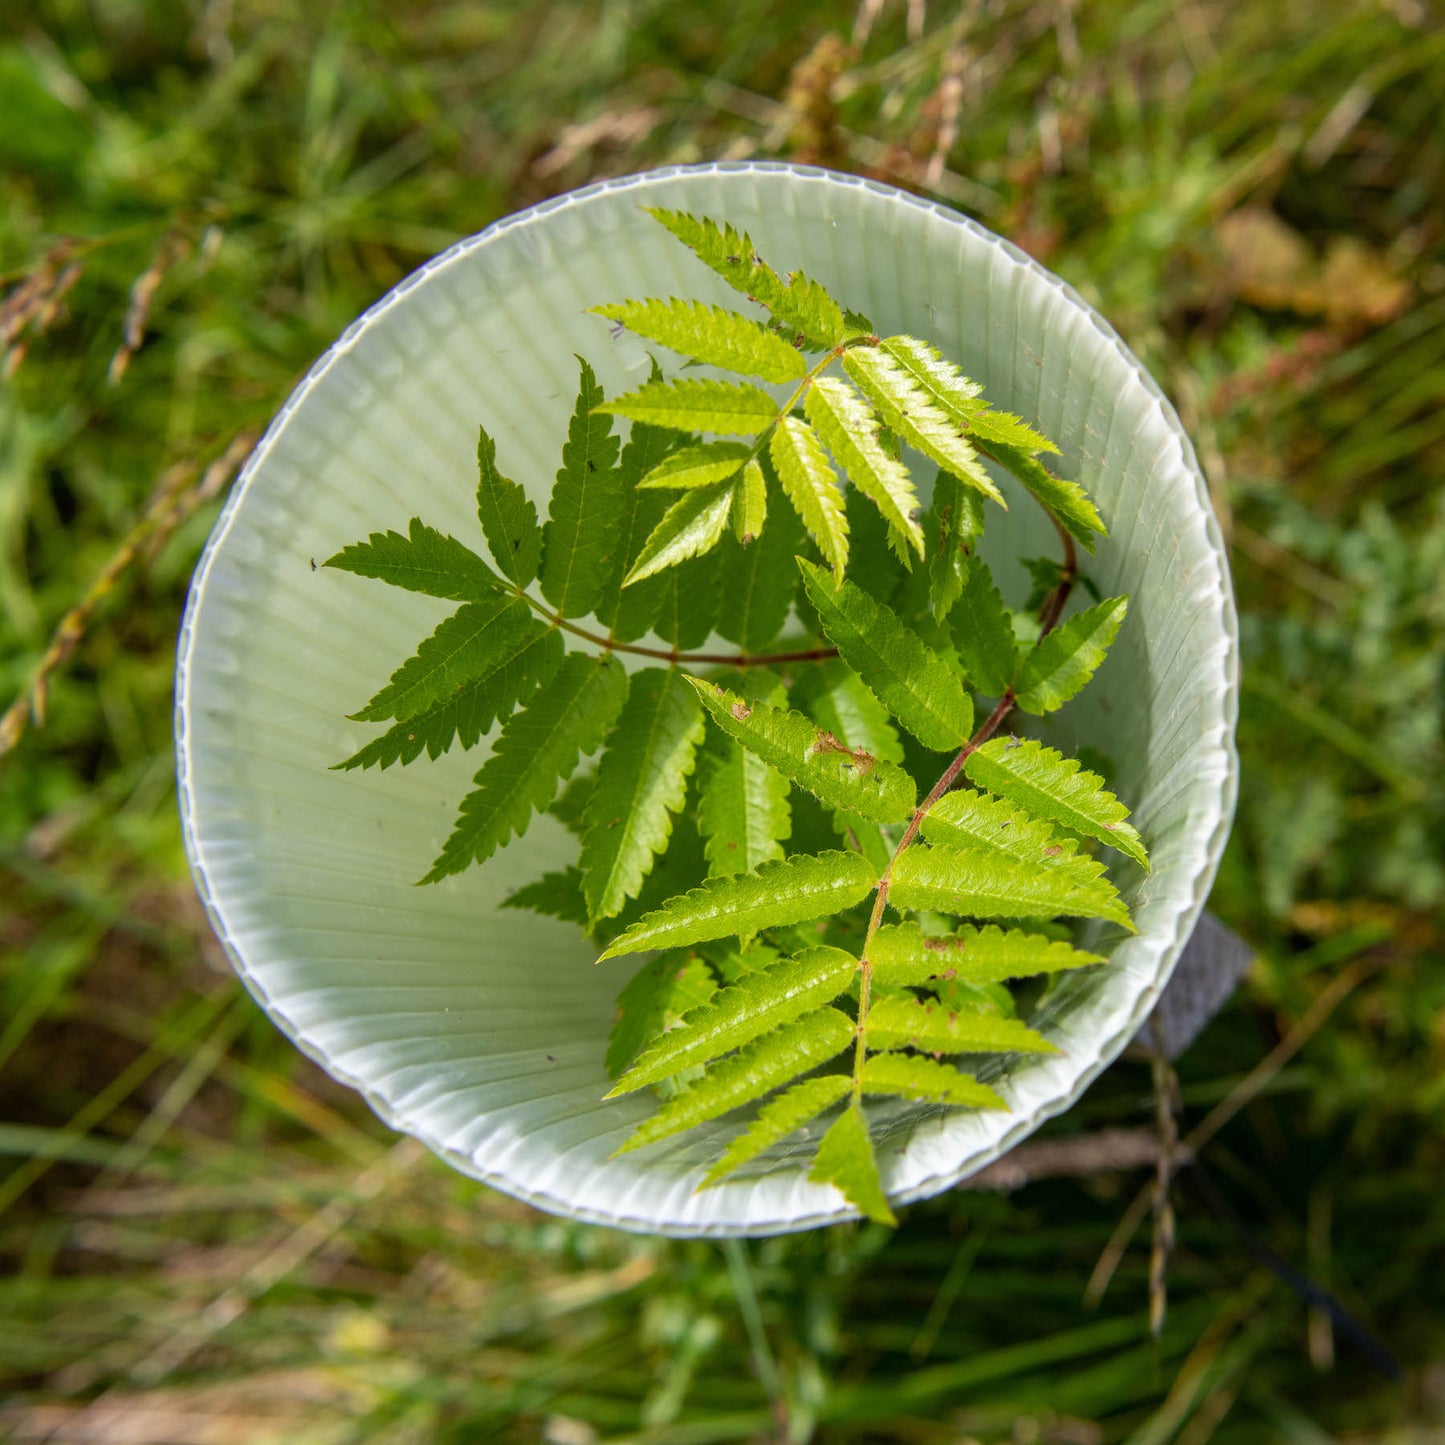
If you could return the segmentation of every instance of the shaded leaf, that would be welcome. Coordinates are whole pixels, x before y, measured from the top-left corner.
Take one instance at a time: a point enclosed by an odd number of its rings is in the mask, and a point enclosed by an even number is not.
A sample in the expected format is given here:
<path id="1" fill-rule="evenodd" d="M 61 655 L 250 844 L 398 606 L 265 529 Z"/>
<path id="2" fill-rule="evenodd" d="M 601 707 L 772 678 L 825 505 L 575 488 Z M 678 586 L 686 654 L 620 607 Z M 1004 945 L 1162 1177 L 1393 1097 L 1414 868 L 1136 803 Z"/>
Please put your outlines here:
<path id="1" fill-rule="evenodd" d="M 700 445 L 685 447 L 673 452 L 647 473 L 637 485 L 645 489 L 684 490 L 726 480 L 736 475 L 749 455 L 749 448 L 741 442 L 715 441 Z"/>
<path id="2" fill-rule="evenodd" d="M 717 990 L 717 984 L 704 960 L 680 950 L 671 950 L 645 962 L 619 995 L 617 1018 L 610 1033 L 605 1065 L 609 1076 L 616 1079 L 649 1042 L 673 1027 L 686 1013 L 706 1003 Z"/>
<path id="3" fill-rule="evenodd" d="M 760 653 L 775 641 L 787 621 L 799 580 L 791 558 L 805 545 L 803 528 L 790 507 L 776 506 L 766 529 L 746 546 L 722 545 L 719 550 L 722 574 L 721 608 L 716 630 L 750 654 Z"/>
<path id="4" fill-rule="evenodd" d="M 501 901 L 500 908 L 529 911 L 577 925 L 585 929 L 588 924 L 587 908 L 582 889 L 583 878 L 580 868 L 570 867 L 563 870 L 548 872 L 538 879 L 517 889 Z"/>
<path id="5" fill-rule="evenodd" d="M 834 1000 L 847 989 L 858 969 L 858 959 L 840 949 L 819 945 L 757 972 L 749 972 L 688 1015 L 681 1024 L 654 1041 L 606 1097 L 624 1094 L 655 1083 L 689 1067 L 705 1063 Z"/>
<path id="6" fill-rule="evenodd" d="M 1083 770 L 1077 760 L 1067 759 L 1036 741 L 1002 738 L 989 741 L 973 753 L 964 765 L 967 775 L 973 782 L 1015 803 L 1036 816 L 1046 818 L 1119 849 L 1148 869 L 1147 853 L 1137 832 L 1126 820 L 1130 811 L 1111 793 L 1106 790 L 1097 775 Z"/>
<path id="7" fill-rule="evenodd" d="M 964 917 L 1013 919 L 1056 916 L 1105 918 L 1133 931 L 1128 912 L 1112 884 L 1104 877 L 1084 885 L 1055 870 L 1040 868 L 1002 853 L 914 844 L 895 860 L 888 900 L 900 908 L 936 911 Z"/>
<path id="8" fill-rule="evenodd" d="M 709 1169 L 700 1187 L 705 1188 L 716 1184 L 742 1166 L 783 1140 L 818 1116 L 850 1091 L 851 1081 L 847 1075 L 831 1074 L 800 1082 L 761 1108 L 754 1122 L 730 1144 L 725 1152 Z"/>
<path id="9" fill-rule="evenodd" d="M 612 433 L 612 420 L 598 410 L 604 395 L 587 363 L 581 360 L 581 385 L 549 506 L 549 517 L 544 529 L 540 591 L 565 618 L 589 615 L 601 602 L 616 548 L 624 509 L 624 499 L 617 465 L 620 443 Z"/>
<path id="10" fill-rule="evenodd" d="M 611 562 L 594 615 L 620 641 L 633 641 L 649 631 L 662 605 L 667 578 L 652 577 L 623 590 L 621 583 L 636 561 L 646 541 L 661 520 L 669 503 L 664 493 L 638 490 L 639 480 L 685 441 L 682 435 L 667 428 L 633 422 L 619 462 L 619 487 L 623 498 L 616 545 L 610 549 Z M 654 362 L 653 376 L 661 376 Z"/>
<path id="11" fill-rule="evenodd" d="M 850 751 L 842 742 L 798 712 L 746 701 L 725 689 L 697 678 L 691 681 L 718 726 L 770 765 L 829 805 L 850 811 L 876 822 L 902 822 L 910 816 L 916 803 L 916 788 L 912 778 L 899 767 L 866 753 Z"/>
<path id="12" fill-rule="evenodd" d="M 981 558 L 975 558 L 970 566 L 958 603 L 951 616 L 951 629 L 960 663 L 976 688 L 987 696 L 1001 697 L 1011 684 L 1018 666 L 1018 653 L 1011 615 L 996 587 L 988 568 Z"/>
<path id="13" fill-rule="evenodd" d="M 970 559 L 983 532 L 985 516 L 980 495 L 946 471 L 940 471 L 935 482 L 932 504 L 938 540 L 929 560 L 930 599 L 935 617 L 941 622 L 946 619 L 961 593 L 970 568 Z"/>
<path id="14" fill-rule="evenodd" d="M 770 440 L 770 455 L 783 489 L 794 509 L 838 578 L 843 575 L 848 555 L 848 527 L 837 477 L 811 427 L 793 416 L 782 416 Z"/>
<path id="15" fill-rule="evenodd" d="M 935 979 L 955 978 L 971 984 L 991 984 L 1103 962 L 1102 956 L 1077 949 L 1068 943 L 1019 929 L 1004 929 L 992 924 L 979 928 L 965 926 L 953 934 L 925 935 L 916 920 L 878 928 L 868 947 L 868 958 L 875 981 L 888 986 L 923 986 Z"/>
<path id="16" fill-rule="evenodd" d="M 477 499 L 479 519 L 490 550 L 498 568 L 520 587 L 526 587 L 535 579 L 541 558 L 542 536 L 535 507 L 519 484 L 502 476 L 495 465 L 495 443 L 483 427 L 479 432 L 478 452 L 479 480 Z"/>
<path id="17" fill-rule="evenodd" d="M 734 1054 L 710 1065 L 704 1075 L 645 1121 L 616 1153 L 625 1153 L 720 1116 L 767 1093 L 841 1053 L 855 1038 L 854 1021 L 834 1007 L 823 1007 L 758 1038 Z"/>
<path id="18" fill-rule="evenodd" d="M 951 1066 L 923 1057 L 881 1053 L 865 1060 L 861 1078 L 862 1089 L 865 1094 L 886 1095 L 916 1100 L 979 1108 L 1007 1109 L 1008 1105 L 993 1089 Z"/>
<path id="19" fill-rule="evenodd" d="M 881 998 L 869 1011 L 865 1031 L 869 1047 L 882 1049 L 912 1047 L 928 1053 L 995 1053 L 1014 1052 L 1059 1053 L 1058 1049 L 1042 1036 L 1019 1021 L 992 1012 L 952 1010 L 938 1003 L 897 995 Z"/>
<path id="20" fill-rule="evenodd" d="M 686 378 L 669 382 L 650 382 L 637 390 L 600 405 L 597 410 L 653 425 L 689 432 L 697 431 L 727 435 L 756 435 L 777 420 L 778 404 L 768 393 L 751 384 Z"/>
<path id="21" fill-rule="evenodd" d="M 419 518 L 412 518 L 407 536 L 393 531 L 371 533 L 368 542 L 352 544 L 328 559 L 323 565 L 384 582 L 411 591 L 453 601 L 487 601 L 503 589 L 504 584 L 478 555 L 453 538 L 422 523 Z"/>
<path id="22" fill-rule="evenodd" d="M 702 644 L 718 627 L 723 600 L 720 549 L 716 548 L 640 583 L 644 588 L 661 583 L 661 600 L 654 623 L 654 629 L 661 638 L 681 650 L 692 649 Z"/>
<path id="23" fill-rule="evenodd" d="M 860 749 L 882 760 L 902 765 L 904 758 L 903 746 L 887 711 L 842 659 L 831 659 L 807 670 L 794 689 L 794 696 L 809 717 L 852 749 Z M 881 869 L 890 861 L 896 840 L 884 832 L 879 825 L 849 811 L 835 808 L 830 814 L 835 830 Z"/>
<path id="24" fill-rule="evenodd" d="M 670 506 L 647 540 L 624 581 L 624 588 L 693 557 L 710 551 L 721 538 L 726 528 L 734 494 L 734 483 L 721 482 L 688 491 Z"/>
<path id="25" fill-rule="evenodd" d="M 874 405 L 885 425 L 897 434 L 901 440 L 962 481 L 1006 506 L 1002 497 L 973 448 L 951 418 L 898 362 L 892 355 L 880 348 L 858 346 L 844 353 L 844 368 Z"/>
<path id="26" fill-rule="evenodd" d="M 627 676 L 619 663 L 610 657 L 599 659 L 578 653 L 567 656 L 553 681 L 528 705 L 506 721 L 492 754 L 474 778 L 476 789 L 463 800 L 453 831 L 422 883 L 432 883 L 486 859 L 513 834 L 524 834 L 534 810 L 543 810 L 551 803 L 560 780 L 571 774 L 581 753 L 595 751 L 623 704 L 627 693 Z"/>
<path id="27" fill-rule="evenodd" d="M 867 861 L 852 853 L 826 852 L 815 856 L 799 855 L 764 864 L 749 873 L 710 879 L 691 891 L 671 898 L 661 907 L 640 919 L 609 945 L 601 960 L 650 948 L 675 947 L 828 916 L 855 905 L 871 893 L 877 882 L 877 873 Z"/>
<path id="28" fill-rule="evenodd" d="M 789 342 L 759 322 L 720 307 L 697 301 L 649 299 L 606 304 L 591 308 L 594 313 L 620 323 L 635 334 L 657 342 L 698 361 L 775 383 L 801 380 L 808 368 L 803 358 Z"/>
<path id="29" fill-rule="evenodd" d="M 477 675 L 468 678 L 455 691 L 420 712 L 411 714 L 335 767 L 342 770 L 413 762 L 425 748 L 432 760 L 440 756 L 457 740 L 465 750 L 474 746 L 497 719 L 509 716 L 516 707 L 529 701 L 535 690 L 549 681 L 561 664 L 564 648 L 558 630 L 537 621 L 522 631 Z"/>
<path id="30" fill-rule="evenodd" d="M 1040 715 L 1054 710 L 1075 696 L 1088 682 L 1103 661 L 1127 613 L 1128 598 L 1120 596 L 1105 601 L 1074 616 L 1052 630 L 1026 655 L 1015 682 L 1016 702 L 1022 711 Z"/>
<path id="31" fill-rule="evenodd" d="M 628 696 L 596 769 L 596 784 L 587 807 L 581 860 L 590 922 L 616 915 L 627 898 L 636 896 L 644 877 L 652 870 L 654 856 L 666 848 L 672 827 L 671 813 L 681 809 L 697 748 L 705 732 L 703 713 L 695 694 L 676 669 L 649 668 L 632 675 Z"/>
<path id="32" fill-rule="evenodd" d="M 838 647 L 840 655 L 899 722 L 927 748 L 952 752 L 967 742 L 973 728 L 973 707 L 957 673 L 889 610 L 846 579 L 835 589 L 820 568 L 799 558 L 806 592 L 818 615 L 825 634 Z"/>
<path id="33" fill-rule="evenodd" d="M 349 716 L 356 721 L 379 721 L 392 718 L 405 719 L 450 696 L 464 680 L 487 673 L 500 656 L 505 656 L 522 637 L 541 627 L 524 602 L 504 594 L 495 594 L 484 602 L 467 604 L 439 624 L 432 634 L 422 641 L 416 653 L 393 672 L 388 683 L 375 694 L 364 707 Z"/>
<path id="34" fill-rule="evenodd" d="M 782 845 L 792 833 L 788 779 L 730 737 L 724 744 L 725 751 L 715 760 L 703 779 L 696 820 L 705 840 L 711 877 L 751 871 L 761 864 L 784 856 Z"/>
<path id="35" fill-rule="evenodd" d="M 855 1102 L 849 1105 L 825 1134 L 809 1176 L 810 1181 L 834 1185 L 863 1215 L 881 1223 L 895 1226 L 897 1221 L 888 1204 L 883 1191 L 866 1122 L 860 1107 Z"/>
<path id="36" fill-rule="evenodd" d="M 876 505 L 890 527 L 899 533 L 920 558 L 924 555 L 924 537 L 915 516 L 920 505 L 907 468 L 883 449 L 877 438 L 878 421 L 867 404 L 846 382 L 836 378 L 817 377 L 805 394 L 805 411 L 818 436 L 855 487 Z"/>

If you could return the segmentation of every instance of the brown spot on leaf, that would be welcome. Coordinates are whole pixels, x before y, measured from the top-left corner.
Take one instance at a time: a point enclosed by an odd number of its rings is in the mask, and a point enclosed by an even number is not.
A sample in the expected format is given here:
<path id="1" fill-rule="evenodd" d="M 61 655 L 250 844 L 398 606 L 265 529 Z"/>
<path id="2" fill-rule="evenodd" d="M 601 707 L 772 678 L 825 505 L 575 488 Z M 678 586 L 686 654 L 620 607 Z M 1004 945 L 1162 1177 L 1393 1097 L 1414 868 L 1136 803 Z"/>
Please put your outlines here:
<path id="1" fill-rule="evenodd" d="M 730 710 L 733 717 L 739 721 L 745 721 L 751 716 L 753 709 L 742 702 L 737 702 L 732 705 Z"/>
<path id="2" fill-rule="evenodd" d="M 1059 845 L 1051 845 L 1043 849 L 1043 854 L 1047 857 L 1058 857 L 1064 852 L 1063 848 Z"/>
<path id="3" fill-rule="evenodd" d="M 840 753 L 849 757 L 860 774 L 866 777 L 876 765 L 876 758 L 862 748 L 852 749 L 829 731 L 820 729 L 812 749 L 813 754 L 832 753 Z"/>

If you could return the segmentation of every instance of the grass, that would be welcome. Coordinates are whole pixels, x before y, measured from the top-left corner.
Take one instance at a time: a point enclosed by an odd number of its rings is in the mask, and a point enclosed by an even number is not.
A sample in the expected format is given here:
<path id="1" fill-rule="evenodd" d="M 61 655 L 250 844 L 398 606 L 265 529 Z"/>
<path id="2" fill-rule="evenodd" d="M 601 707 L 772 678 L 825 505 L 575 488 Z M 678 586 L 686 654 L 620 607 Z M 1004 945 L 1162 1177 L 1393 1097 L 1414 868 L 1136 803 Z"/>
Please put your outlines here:
<path id="1" fill-rule="evenodd" d="M 67 614 L 39 720 L 13 710 L 0 775 L 0 1258 L 0 1428 L 16 1440 L 315 1441 L 1055 1441 L 1428 1441 L 1445 1434 L 1445 1157 L 1442 738 L 1445 733 L 1445 140 L 1438 123 L 1445 41 L 1420 2 L 1008 1 L 948 13 L 883 4 L 858 53 L 851 7 L 602 0 L 534 6 L 332 0 L 297 13 L 261 0 L 42 0 L 0 18 L 0 300 L 13 330 L 0 395 L 0 707 L 28 690 Z M 1240 816 L 1211 906 L 1260 951 L 1248 984 L 1180 1064 L 1181 1132 L 1210 1119 L 1211 1136 L 1174 1185 L 1178 1235 L 1161 1338 L 1147 1331 L 1148 1225 L 1117 1254 L 1109 1242 L 1146 1175 L 1122 1170 L 1032 1183 L 1012 1195 L 962 1190 L 909 1209 L 898 1233 L 850 1227 L 733 1247 L 642 1240 L 547 1218 L 449 1173 L 305 1062 L 240 992 L 210 939 L 184 870 L 171 777 L 170 682 L 184 587 L 247 436 L 264 425 L 310 362 L 361 309 L 443 245 L 551 192 L 655 163 L 741 155 L 796 156 L 877 175 L 956 204 L 1032 250 L 1112 318 L 1176 401 L 1200 450 L 1231 547 L 1246 644 Z M 1148 1064 L 1122 1061 L 1050 1134 L 1152 1124 Z M 1094 1306 L 1084 1292 L 1105 1252 L 1118 1266 Z M 1380 1340 L 1400 1373 L 1355 1341 L 1352 1327 Z"/>

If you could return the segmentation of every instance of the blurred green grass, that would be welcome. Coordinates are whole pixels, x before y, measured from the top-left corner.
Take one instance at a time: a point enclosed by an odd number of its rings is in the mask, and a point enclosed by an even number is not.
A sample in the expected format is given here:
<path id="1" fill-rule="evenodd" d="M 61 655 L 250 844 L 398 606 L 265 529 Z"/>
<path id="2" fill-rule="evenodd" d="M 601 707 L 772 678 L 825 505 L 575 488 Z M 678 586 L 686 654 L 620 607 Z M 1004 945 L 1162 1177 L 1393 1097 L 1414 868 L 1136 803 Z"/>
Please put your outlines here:
<path id="1" fill-rule="evenodd" d="M 1001 0 L 962 8 L 600 0 L 542 5 L 327 0 L 299 14 L 270 0 L 41 0 L 0 14 L 0 306 L 12 329 L 0 394 L 0 707 L 25 694 L 55 630 L 129 539 L 135 544 L 48 685 L 44 717 L 0 763 L 0 1259 L 0 1429 L 16 1440 L 213 1442 L 725 1440 L 1165 1442 L 1445 1440 L 1444 976 L 1441 972 L 1445 590 L 1445 26 L 1424 0 L 1224 3 L 1220 0 Z M 230 473 L 204 469 L 270 417 L 308 365 L 359 311 L 438 249 L 512 210 L 590 179 L 659 163 L 748 155 L 806 158 L 875 175 L 958 205 L 1031 250 L 1099 306 L 1162 381 L 1196 439 L 1232 549 L 1245 641 L 1241 812 L 1212 906 L 1260 951 L 1247 986 L 1180 1064 L 1183 1128 L 1199 1122 L 1282 1039 L 1303 1043 L 1180 1174 L 1168 1321 L 1157 1344 L 1146 1330 L 1147 1231 L 1133 1241 L 1098 1308 L 1083 1304 L 1086 1282 L 1144 1174 L 1035 1181 L 1011 1195 L 964 1190 L 911 1208 L 897 1235 L 852 1227 L 733 1248 L 642 1240 L 546 1218 L 453 1175 L 379 1124 L 296 1053 L 240 992 L 214 948 L 185 874 L 170 771 L 173 644 L 186 584 Z M 1205 1174 L 1253 1240 L 1326 1289 L 1401 1362 L 1393 1382 L 1214 1212 L 1190 1174 Z M 1151 1125 L 1149 1068 L 1122 1062 L 1050 1134 Z M 133 356 L 117 363 L 137 289 L 154 288 Z"/>

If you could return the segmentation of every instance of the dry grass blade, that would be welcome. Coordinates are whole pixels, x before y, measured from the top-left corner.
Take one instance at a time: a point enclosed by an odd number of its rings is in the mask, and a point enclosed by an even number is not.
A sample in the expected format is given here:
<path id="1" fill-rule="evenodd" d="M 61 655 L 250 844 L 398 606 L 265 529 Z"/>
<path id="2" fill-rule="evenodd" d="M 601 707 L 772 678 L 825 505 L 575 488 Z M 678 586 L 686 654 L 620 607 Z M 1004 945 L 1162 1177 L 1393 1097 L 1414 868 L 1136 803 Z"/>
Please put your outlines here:
<path id="1" fill-rule="evenodd" d="M 17 746 L 31 720 L 43 726 L 50 680 L 66 664 L 81 643 L 96 612 L 107 602 L 128 570 L 142 557 L 152 556 L 177 527 L 201 505 L 219 495 L 256 443 L 256 433 L 248 430 L 235 437 L 192 486 L 196 464 L 186 461 L 169 468 L 142 514 L 80 600 L 61 618 L 26 690 L 0 717 L 0 761 Z"/>
<path id="2" fill-rule="evenodd" d="M 1363 981 L 1382 970 L 1384 963 L 1366 959 L 1351 965 L 1321 992 L 1297 1024 L 1243 1080 L 1184 1138 L 1183 1149 L 1194 1155 L 1236 1115 L 1259 1095 L 1328 1019 L 1330 1015 Z M 1158 1182 L 1152 1181 L 1135 1196 L 1118 1223 L 1087 1284 L 1083 1299 L 1090 1308 L 1098 1307 L 1137 1227 L 1152 1207 Z"/>

